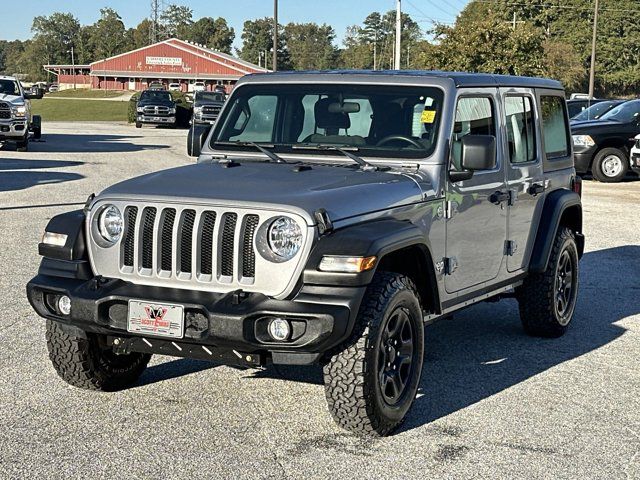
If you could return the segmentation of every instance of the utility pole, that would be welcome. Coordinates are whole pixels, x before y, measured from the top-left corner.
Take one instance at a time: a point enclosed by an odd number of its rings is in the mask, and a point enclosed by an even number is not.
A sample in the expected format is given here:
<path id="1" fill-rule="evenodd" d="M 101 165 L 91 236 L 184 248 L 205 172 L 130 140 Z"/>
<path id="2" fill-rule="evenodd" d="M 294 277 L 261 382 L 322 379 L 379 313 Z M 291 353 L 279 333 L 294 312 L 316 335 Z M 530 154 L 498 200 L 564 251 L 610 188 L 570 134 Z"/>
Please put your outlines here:
<path id="1" fill-rule="evenodd" d="M 274 0 L 274 14 L 273 19 L 274 23 L 273 28 L 273 52 L 272 69 L 274 72 L 277 71 L 277 62 L 278 40 L 278 0 Z"/>
<path id="2" fill-rule="evenodd" d="M 589 85 L 589 98 L 593 99 L 594 95 L 595 79 L 595 64 L 596 52 L 597 30 L 598 14 L 599 4 L 599 0 L 595 0 L 594 20 L 593 25 L 592 51 L 591 54 L 591 63 Z"/>
<path id="3" fill-rule="evenodd" d="M 397 0 L 396 17 L 396 36 L 395 40 L 394 63 L 394 70 L 401 70 L 401 36 L 402 32 L 401 15 L 401 0 Z"/>

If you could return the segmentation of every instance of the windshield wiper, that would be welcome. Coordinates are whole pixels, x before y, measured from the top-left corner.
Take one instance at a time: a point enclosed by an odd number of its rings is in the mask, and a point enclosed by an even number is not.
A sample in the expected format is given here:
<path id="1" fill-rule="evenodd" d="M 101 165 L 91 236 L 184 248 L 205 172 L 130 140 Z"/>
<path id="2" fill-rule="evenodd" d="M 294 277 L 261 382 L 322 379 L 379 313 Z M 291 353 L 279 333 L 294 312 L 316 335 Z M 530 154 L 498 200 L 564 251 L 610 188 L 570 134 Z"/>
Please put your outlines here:
<path id="1" fill-rule="evenodd" d="M 262 153 L 266 155 L 269 159 L 277 163 L 289 163 L 281 157 L 264 147 L 274 148 L 274 144 L 269 144 L 261 145 L 257 143 L 249 141 L 216 141 L 213 145 L 228 146 L 249 146 L 253 147 L 258 150 Z"/>
<path id="2" fill-rule="evenodd" d="M 336 151 L 357 163 L 362 170 L 367 171 L 377 171 L 379 168 L 369 163 L 362 158 L 350 152 L 349 150 L 358 151 L 358 147 L 342 146 L 338 146 L 331 144 L 299 144 L 291 146 L 294 149 L 323 150 Z"/>

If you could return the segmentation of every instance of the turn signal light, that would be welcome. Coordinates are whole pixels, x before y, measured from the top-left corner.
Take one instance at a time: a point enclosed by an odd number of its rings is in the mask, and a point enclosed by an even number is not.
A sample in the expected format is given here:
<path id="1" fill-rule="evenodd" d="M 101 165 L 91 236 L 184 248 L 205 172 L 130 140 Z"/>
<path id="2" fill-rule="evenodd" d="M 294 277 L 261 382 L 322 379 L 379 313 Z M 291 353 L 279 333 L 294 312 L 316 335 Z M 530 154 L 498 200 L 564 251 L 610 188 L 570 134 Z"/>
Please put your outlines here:
<path id="1" fill-rule="evenodd" d="M 319 267 L 319 271 L 343 273 L 358 273 L 370 270 L 374 268 L 377 256 L 361 257 L 331 256 L 324 256 L 321 261 Z"/>

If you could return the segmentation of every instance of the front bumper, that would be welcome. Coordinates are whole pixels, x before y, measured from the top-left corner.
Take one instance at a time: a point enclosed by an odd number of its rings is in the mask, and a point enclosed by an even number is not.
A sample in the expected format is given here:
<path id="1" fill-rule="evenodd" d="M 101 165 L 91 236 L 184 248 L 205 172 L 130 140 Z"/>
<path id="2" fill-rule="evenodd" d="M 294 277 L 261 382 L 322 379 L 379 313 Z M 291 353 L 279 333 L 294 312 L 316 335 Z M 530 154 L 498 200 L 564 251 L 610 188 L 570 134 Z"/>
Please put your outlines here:
<path id="1" fill-rule="evenodd" d="M 640 149 L 633 148 L 631 152 L 630 157 L 630 167 L 635 173 L 640 174 Z"/>
<path id="2" fill-rule="evenodd" d="M 240 363 L 226 360 L 222 352 L 232 352 L 242 358 L 251 358 L 253 363 L 264 364 L 267 360 L 284 364 L 308 364 L 316 362 L 327 352 L 349 338 L 365 287 L 308 286 L 302 288 L 293 300 L 274 300 L 263 295 L 238 292 L 223 294 L 136 285 L 122 280 L 99 278 L 80 280 L 76 278 L 82 262 L 50 262 L 27 284 L 27 295 L 34 310 L 42 317 L 89 332 L 106 335 L 109 342 L 129 351 L 140 351 L 198 358 L 208 358 L 225 363 Z M 139 299 L 152 302 L 184 305 L 184 337 L 178 340 L 133 334 L 127 331 L 129 299 Z M 292 326 L 291 339 L 282 343 L 271 340 L 267 332 L 269 319 L 275 317 L 286 318 Z M 60 314 L 55 307 L 57 296 L 65 294 L 71 298 L 71 313 L 67 316 Z"/>
<path id="3" fill-rule="evenodd" d="M 14 119 L 10 120 L 0 120 L 0 140 L 17 140 L 23 138 L 27 130 L 27 123 L 26 119 Z"/>
<path id="4" fill-rule="evenodd" d="M 137 115 L 137 121 L 141 123 L 158 124 L 176 124 L 176 116 L 161 116 L 141 115 Z"/>
<path id="5" fill-rule="evenodd" d="M 591 164 L 594 156 L 597 150 L 597 146 L 593 146 L 587 147 L 574 145 L 574 160 L 576 172 L 579 174 L 583 174 L 588 173 L 591 169 Z"/>

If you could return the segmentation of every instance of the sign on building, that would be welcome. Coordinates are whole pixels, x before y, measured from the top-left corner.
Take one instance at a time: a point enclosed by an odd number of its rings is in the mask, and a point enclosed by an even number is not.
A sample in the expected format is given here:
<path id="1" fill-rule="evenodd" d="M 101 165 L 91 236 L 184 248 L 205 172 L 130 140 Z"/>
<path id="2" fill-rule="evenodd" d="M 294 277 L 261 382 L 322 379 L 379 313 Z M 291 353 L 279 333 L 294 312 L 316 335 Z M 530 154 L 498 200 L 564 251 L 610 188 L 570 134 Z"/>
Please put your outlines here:
<path id="1" fill-rule="evenodd" d="M 178 66 L 182 65 L 182 57 L 166 57 L 150 56 L 146 56 L 146 65 L 157 65 L 174 66 Z"/>

